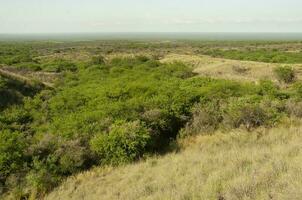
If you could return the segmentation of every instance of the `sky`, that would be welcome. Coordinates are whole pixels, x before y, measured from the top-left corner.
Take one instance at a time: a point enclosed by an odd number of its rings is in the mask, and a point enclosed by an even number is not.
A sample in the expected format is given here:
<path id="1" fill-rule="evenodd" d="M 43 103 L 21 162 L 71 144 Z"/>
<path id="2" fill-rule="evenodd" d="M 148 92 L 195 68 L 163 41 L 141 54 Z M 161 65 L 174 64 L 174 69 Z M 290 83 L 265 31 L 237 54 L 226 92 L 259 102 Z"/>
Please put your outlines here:
<path id="1" fill-rule="evenodd" d="M 302 32 L 302 0 L 0 0 L 0 33 L 69 33 L 122 32 Z"/>

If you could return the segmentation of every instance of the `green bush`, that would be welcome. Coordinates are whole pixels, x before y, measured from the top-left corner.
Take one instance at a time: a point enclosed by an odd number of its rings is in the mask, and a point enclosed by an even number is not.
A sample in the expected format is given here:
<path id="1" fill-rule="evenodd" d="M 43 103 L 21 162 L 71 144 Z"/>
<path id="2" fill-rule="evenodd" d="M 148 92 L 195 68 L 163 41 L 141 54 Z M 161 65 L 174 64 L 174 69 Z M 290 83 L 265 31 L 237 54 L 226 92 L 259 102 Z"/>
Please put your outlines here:
<path id="1" fill-rule="evenodd" d="M 221 113 L 219 102 L 214 101 L 203 105 L 199 104 L 195 105 L 192 111 L 192 118 L 186 126 L 182 131 L 182 137 L 185 135 L 199 134 L 211 132 L 217 129 L 222 121 L 223 120 L 222 115 L 222 111 Z"/>
<path id="2" fill-rule="evenodd" d="M 278 119 L 279 115 L 276 107 L 272 105 L 266 104 L 261 98 L 257 97 L 239 98 L 235 98 L 230 101 L 230 103 L 225 106 L 223 117 L 223 122 L 224 126 L 232 128 L 238 128 L 242 126 L 249 130 L 261 126 L 270 126 L 274 124 Z"/>
<path id="3" fill-rule="evenodd" d="M 265 80 L 261 80 L 259 85 L 259 89 L 258 94 L 263 96 L 264 95 L 276 96 L 277 95 L 279 90 L 275 84 L 271 81 Z"/>
<path id="4" fill-rule="evenodd" d="M 287 66 L 283 66 L 285 67 L 276 67 L 274 70 L 274 72 L 278 80 L 285 83 L 292 83 L 295 79 L 295 72 L 292 67 Z"/>
<path id="5" fill-rule="evenodd" d="M 91 62 L 92 65 L 101 65 L 105 64 L 105 58 L 104 57 L 100 55 L 101 56 L 96 56 L 92 57 Z"/>
<path id="6" fill-rule="evenodd" d="M 147 56 L 141 55 L 137 56 L 136 55 L 136 59 L 141 62 L 146 62 L 150 60 Z"/>
<path id="7" fill-rule="evenodd" d="M 110 164 L 115 165 L 129 162 L 137 159 L 143 155 L 149 143 L 151 138 L 149 133 L 146 127 L 138 121 L 132 122 L 119 121 L 110 127 L 108 134 L 105 133 L 99 134 L 91 140 L 91 146 L 92 150 L 96 152 L 99 157 L 99 162 L 105 164 Z"/>
<path id="8" fill-rule="evenodd" d="M 25 156 L 26 140 L 23 134 L 18 132 L 12 132 L 8 130 L 0 130 L 0 183 L 4 183 L 7 177 L 13 173 L 19 172 L 19 171 L 23 170 L 24 167 L 26 167 L 25 162 L 26 161 Z"/>
<path id="9" fill-rule="evenodd" d="M 0 78 L 0 91 L 5 89 L 6 83 L 6 82 L 1 76 Z"/>
<path id="10" fill-rule="evenodd" d="M 300 81 L 298 82 L 293 85 L 294 95 L 298 98 L 302 99 L 302 82 Z"/>
<path id="11" fill-rule="evenodd" d="M 40 199 L 48 192 L 58 184 L 62 179 L 62 177 L 58 175 L 58 174 L 51 170 L 51 167 L 56 168 L 55 163 L 51 164 L 53 165 L 48 164 L 52 161 L 47 162 L 40 161 L 34 158 L 32 162 L 32 168 L 26 175 L 26 188 L 23 188 L 23 194 L 21 199 L 23 198 L 36 199 Z"/>
<path id="12" fill-rule="evenodd" d="M 202 53 L 208 55 L 215 57 L 219 57 L 231 59 L 242 60 L 246 60 L 263 62 L 272 63 L 286 63 L 284 64 L 301 63 L 302 61 L 301 52 L 294 52 L 276 51 L 272 49 L 259 49 L 251 50 L 253 49 L 228 50 L 222 50 L 218 48 L 214 48 L 216 49 L 207 50 L 203 50 Z"/>
<path id="13" fill-rule="evenodd" d="M 69 71 L 73 72 L 77 71 L 78 68 L 76 64 L 72 62 L 65 60 L 61 59 L 57 59 L 59 60 L 56 60 L 43 64 L 42 67 L 44 71 L 57 72 Z"/>

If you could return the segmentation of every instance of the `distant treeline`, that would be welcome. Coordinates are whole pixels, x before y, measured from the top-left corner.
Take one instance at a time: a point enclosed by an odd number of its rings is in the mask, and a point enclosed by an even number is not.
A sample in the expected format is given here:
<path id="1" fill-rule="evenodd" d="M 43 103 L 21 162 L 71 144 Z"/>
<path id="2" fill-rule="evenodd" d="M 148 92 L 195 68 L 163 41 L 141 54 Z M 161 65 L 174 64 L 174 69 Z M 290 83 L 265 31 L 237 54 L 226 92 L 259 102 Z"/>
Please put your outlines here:
<path id="1" fill-rule="evenodd" d="M 251 50 L 229 50 L 214 49 L 210 50 L 206 50 L 201 52 L 203 54 L 210 55 L 210 56 L 223 58 L 239 60 L 256 61 L 262 62 L 273 63 L 287 63 L 289 64 L 302 63 L 302 51 L 298 50 L 297 52 L 288 52 L 280 51 L 276 49 L 269 50 L 265 49 Z"/>

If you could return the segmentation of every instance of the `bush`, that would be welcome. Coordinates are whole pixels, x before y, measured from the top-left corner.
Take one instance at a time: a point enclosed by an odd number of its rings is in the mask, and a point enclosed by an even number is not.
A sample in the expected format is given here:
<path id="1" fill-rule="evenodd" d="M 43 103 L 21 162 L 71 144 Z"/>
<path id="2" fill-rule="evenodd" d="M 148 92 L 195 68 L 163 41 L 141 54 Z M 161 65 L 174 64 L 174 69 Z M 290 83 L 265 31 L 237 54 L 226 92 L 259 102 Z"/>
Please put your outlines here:
<path id="1" fill-rule="evenodd" d="M 90 167 L 95 163 L 91 162 L 92 158 L 92 153 L 89 148 L 88 142 L 83 141 L 83 138 L 73 139 L 66 139 L 59 136 L 48 134 L 44 134 L 40 136 L 38 141 L 30 146 L 27 151 L 28 155 L 30 155 L 32 160 L 31 163 L 31 168 L 27 171 L 25 183 L 26 183 L 27 189 L 33 196 L 35 192 L 42 194 L 48 191 L 59 183 L 65 176 L 73 174 Z"/>
<path id="2" fill-rule="evenodd" d="M 104 57 L 100 55 L 101 56 L 96 56 L 92 57 L 91 62 L 92 65 L 100 65 L 105 64 L 105 58 Z"/>
<path id="3" fill-rule="evenodd" d="M 104 133 L 96 135 L 91 141 L 91 147 L 94 152 L 99 156 L 99 162 L 103 164 L 109 164 L 116 165 L 130 162 L 135 160 L 142 156 L 150 142 L 151 137 L 146 127 L 138 121 L 130 122 L 120 121 L 111 126 L 108 134 Z"/>
<path id="4" fill-rule="evenodd" d="M 150 60 L 147 56 L 142 55 L 138 55 L 137 57 L 136 55 L 136 59 L 141 62 L 146 62 Z"/>
<path id="5" fill-rule="evenodd" d="M 62 179 L 63 178 L 59 176 L 51 170 L 50 169 L 51 166 L 47 165 L 48 163 L 34 159 L 32 164 L 32 168 L 30 172 L 26 174 L 26 190 L 28 191 L 23 191 L 23 193 L 28 192 L 27 196 L 31 197 L 28 199 L 39 199 L 48 192 L 54 187 L 58 185 Z M 54 163 L 51 167 L 56 167 Z"/>
<path id="6" fill-rule="evenodd" d="M 211 132 L 217 129 L 223 118 L 222 119 L 222 114 L 220 108 L 219 103 L 209 103 L 204 105 L 200 104 L 195 105 L 192 112 L 193 115 L 191 120 L 190 121 L 182 131 L 182 136 L 184 135 L 201 134 L 199 133 Z"/>
<path id="7" fill-rule="evenodd" d="M 246 67 L 235 65 L 233 67 L 232 65 L 232 70 L 237 73 L 240 74 L 246 74 L 249 70 L 250 72 L 250 68 L 248 67 Z"/>
<path id="8" fill-rule="evenodd" d="M 295 83 L 293 87 L 294 91 L 294 95 L 299 98 L 302 98 L 302 82 L 300 82 L 302 81 Z"/>
<path id="9" fill-rule="evenodd" d="M 58 72 L 69 71 L 73 72 L 77 71 L 77 65 L 69 61 L 61 59 L 60 59 L 47 63 L 42 66 L 43 70 L 53 72 Z"/>
<path id="10" fill-rule="evenodd" d="M 6 83 L 6 82 L 1 76 L 0 78 L 0 91 L 5 89 Z"/>
<path id="11" fill-rule="evenodd" d="M 292 68 L 288 66 L 283 66 L 285 67 L 278 67 L 274 69 L 274 72 L 277 78 L 280 82 L 289 83 L 293 82 L 295 79 L 295 73 L 293 69 L 294 68 Z"/>
<path id="12" fill-rule="evenodd" d="M 294 116 L 297 117 L 302 118 L 302 101 L 300 100 L 295 100 L 291 99 L 286 102 L 286 111 L 290 116 Z"/>
<path id="13" fill-rule="evenodd" d="M 248 130 L 264 125 L 269 125 L 272 119 L 270 117 L 267 113 L 267 112 L 261 105 L 258 99 L 248 98 L 243 98 L 239 99 L 237 98 L 235 99 L 234 99 L 227 105 L 226 106 L 223 117 L 223 122 L 226 127 L 234 128 L 238 128 L 241 126 L 243 126 Z"/>
<path id="14" fill-rule="evenodd" d="M 26 146 L 27 146 L 25 138 L 21 133 L 16 132 L 12 132 L 8 130 L 4 130 L 0 131 L 0 184 L 5 182 L 5 179 L 12 173 L 14 173 L 20 170 L 24 167 L 24 158 L 24 154 Z"/>
<path id="15" fill-rule="evenodd" d="M 272 81 L 266 80 L 261 80 L 259 85 L 259 89 L 258 94 L 263 96 L 265 95 L 276 96 L 278 92 L 278 88 L 276 87 Z"/>

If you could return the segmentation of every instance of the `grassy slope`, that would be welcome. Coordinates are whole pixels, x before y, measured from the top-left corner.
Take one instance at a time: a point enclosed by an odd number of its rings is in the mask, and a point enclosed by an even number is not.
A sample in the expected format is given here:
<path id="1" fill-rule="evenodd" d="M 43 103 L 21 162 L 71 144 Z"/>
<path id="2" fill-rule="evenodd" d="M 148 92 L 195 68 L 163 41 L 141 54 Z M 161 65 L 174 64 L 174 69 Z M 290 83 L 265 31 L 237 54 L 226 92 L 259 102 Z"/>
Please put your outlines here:
<path id="1" fill-rule="evenodd" d="M 174 153 L 161 157 L 148 159 L 139 163 L 117 168 L 110 168 L 104 169 L 98 168 L 69 179 L 61 186 L 50 194 L 46 199 L 50 200 L 69 199 L 124 199 L 203 199 L 212 200 L 273 199 L 299 199 L 302 195 L 302 151 L 301 147 L 302 141 L 302 126 L 294 126 L 284 127 L 268 130 L 260 130 L 250 133 L 238 130 L 226 134 L 220 133 L 210 136 L 200 136 L 183 142 L 184 149 L 178 153 Z"/>
<path id="2" fill-rule="evenodd" d="M 278 66 L 283 66 L 287 64 L 268 63 L 249 61 L 244 61 L 234 60 L 219 58 L 215 58 L 208 56 L 183 55 L 178 54 L 170 54 L 160 61 L 167 62 L 180 61 L 185 63 L 194 67 L 196 73 L 212 77 L 235 80 L 244 81 L 258 81 L 264 79 L 273 80 L 271 81 L 277 82 L 273 72 L 273 69 Z M 297 79 L 302 80 L 302 68 L 301 64 L 289 64 L 296 70 Z M 246 69 L 246 73 L 240 73 L 234 70 L 235 67 Z"/>

